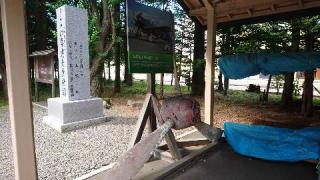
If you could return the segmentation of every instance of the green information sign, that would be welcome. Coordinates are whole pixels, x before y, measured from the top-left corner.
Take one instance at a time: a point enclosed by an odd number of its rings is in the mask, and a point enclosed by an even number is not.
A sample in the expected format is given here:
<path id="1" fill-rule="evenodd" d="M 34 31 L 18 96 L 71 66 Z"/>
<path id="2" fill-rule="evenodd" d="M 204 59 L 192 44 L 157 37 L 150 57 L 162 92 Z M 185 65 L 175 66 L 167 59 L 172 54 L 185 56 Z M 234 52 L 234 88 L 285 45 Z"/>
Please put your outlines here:
<path id="1" fill-rule="evenodd" d="M 128 46 L 129 68 L 129 73 L 173 73 L 174 31 L 174 21 L 172 13 L 159 10 L 160 9 L 153 8 L 137 3 L 133 0 L 127 0 L 127 17 Z"/>

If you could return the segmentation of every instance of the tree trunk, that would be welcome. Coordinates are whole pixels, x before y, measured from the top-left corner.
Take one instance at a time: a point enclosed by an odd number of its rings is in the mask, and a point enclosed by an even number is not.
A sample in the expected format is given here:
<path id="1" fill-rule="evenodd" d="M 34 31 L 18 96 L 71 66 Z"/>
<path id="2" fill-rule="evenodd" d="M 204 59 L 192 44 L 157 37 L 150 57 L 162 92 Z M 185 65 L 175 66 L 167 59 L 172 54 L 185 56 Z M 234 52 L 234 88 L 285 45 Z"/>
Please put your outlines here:
<path id="1" fill-rule="evenodd" d="M 294 80 L 294 72 L 289 72 L 285 74 L 285 79 L 283 91 L 282 96 L 282 104 L 283 108 L 288 109 L 288 107 L 292 104 L 293 100 L 293 96 L 294 86 L 293 84 Z"/>
<path id="2" fill-rule="evenodd" d="M 181 91 L 179 79 L 177 69 L 176 62 L 174 59 L 174 78 L 175 82 L 174 80 L 175 85 L 174 83 L 175 87 L 174 85 L 175 91 L 176 94 L 181 94 Z"/>
<path id="3" fill-rule="evenodd" d="M 309 70 L 304 72 L 305 79 L 303 87 L 303 92 L 302 103 L 302 107 L 301 111 L 304 116 L 307 117 L 311 117 L 313 114 L 313 86 L 314 76 L 314 72 L 313 70 Z"/>
<path id="4" fill-rule="evenodd" d="M 217 90 L 219 91 L 223 91 L 224 90 L 223 85 L 223 79 L 222 74 L 223 73 L 219 72 L 218 79 L 219 79 L 218 88 Z"/>
<path id="5" fill-rule="evenodd" d="M 161 73 L 160 76 L 161 76 L 160 79 L 160 92 L 159 99 L 164 99 L 164 73 Z"/>
<path id="6" fill-rule="evenodd" d="M 224 95 L 227 96 L 227 94 L 229 87 L 229 78 L 226 78 L 225 76 L 224 81 Z"/>
<path id="7" fill-rule="evenodd" d="M 105 57 L 104 57 L 99 54 L 103 53 L 105 54 L 111 51 L 112 48 L 114 43 L 114 38 L 111 39 L 113 40 L 109 43 L 106 42 L 107 37 L 111 32 L 110 30 L 112 29 L 112 35 L 116 34 L 115 33 L 115 29 L 110 25 L 115 23 L 114 22 L 109 10 L 109 1 L 107 0 L 103 0 L 102 3 L 102 9 L 98 8 L 97 1 L 89 1 L 90 5 L 90 11 L 95 18 L 97 18 L 96 23 L 96 28 L 101 30 L 99 33 L 99 41 L 97 42 L 97 46 L 96 48 L 97 54 L 92 60 L 90 70 L 91 88 L 91 92 L 93 96 L 96 96 L 101 97 L 103 93 L 102 77 L 103 69 L 103 65 L 105 61 Z M 103 15 L 102 18 L 104 19 L 101 19 L 101 15 Z"/>
<path id="8" fill-rule="evenodd" d="M 102 76 L 103 72 L 103 64 L 100 64 L 100 66 L 96 66 L 91 68 L 92 69 L 90 70 L 95 72 L 95 74 L 91 74 L 91 94 L 96 97 L 102 97 L 103 93 L 103 80 Z M 103 57 L 98 56 L 95 58 L 100 58 L 102 59 Z M 98 61 L 100 60 L 95 60 Z"/>
<path id="9" fill-rule="evenodd" d="M 2 82 L 3 92 L 4 98 L 6 99 L 8 98 L 7 83 L 6 69 L 4 64 L 0 64 L 0 74 L 2 78 Z"/>
<path id="10" fill-rule="evenodd" d="M 118 42 L 117 41 L 114 45 L 114 52 L 115 70 L 115 75 L 114 88 L 114 92 L 116 93 L 120 93 L 121 84 L 120 73 L 120 43 Z M 112 8 L 114 18 L 114 22 L 113 25 L 115 29 L 115 34 L 113 34 L 113 36 L 114 42 L 116 38 L 120 36 L 120 28 L 118 24 L 119 24 L 120 20 L 120 6 L 117 2 L 117 4 L 114 4 Z"/>
<path id="11" fill-rule="evenodd" d="M 127 21 L 125 20 L 124 22 L 124 26 L 125 32 L 124 36 L 123 40 L 124 38 L 123 44 L 124 42 L 124 48 L 123 46 L 125 53 L 125 67 L 124 78 L 124 82 L 125 82 L 127 86 L 132 86 L 133 82 L 133 78 L 132 74 L 129 73 L 128 67 L 129 63 L 128 65 L 128 59 L 127 42 L 127 30 L 126 25 L 127 27 Z M 126 3 L 124 3 L 125 5 L 124 10 L 125 8 L 125 12 L 126 10 Z M 125 19 L 127 18 L 126 16 L 126 12 L 124 14 L 125 18 L 124 16 Z"/>
<path id="12" fill-rule="evenodd" d="M 266 91 L 264 95 L 264 99 L 262 99 L 266 102 L 268 102 L 269 93 L 270 89 L 270 87 L 272 79 L 272 75 L 269 75 L 269 77 L 267 85 Z"/>
<path id="13" fill-rule="evenodd" d="M 291 105 L 293 101 L 293 97 L 294 85 L 293 86 L 294 80 L 294 72 L 287 72 L 285 75 L 285 79 L 282 96 L 282 105 L 286 110 Z M 300 37 L 300 30 L 298 25 L 297 25 L 293 22 L 292 24 L 291 22 L 292 32 L 292 42 L 291 51 L 293 52 L 297 52 L 299 51 Z"/>
<path id="14" fill-rule="evenodd" d="M 313 87 L 314 75 L 314 71 L 312 70 L 308 70 L 304 72 L 305 79 L 303 87 L 303 91 L 302 104 L 301 112 L 305 117 L 309 117 L 313 115 Z M 315 40 L 313 34 L 309 32 L 306 32 L 305 39 L 306 45 L 305 49 L 306 47 L 307 52 L 312 52 L 314 47 L 314 44 Z"/>
<path id="15" fill-rule="evenodd" d="M 110 63 L 111 59 L 108 59 L 108 63 L 107 61 L 108 65 L 108 79 L 110 82 L 111 78 L 111 61 Z"/>
<path id="16" fill-rule="evenodd" d="M 205 43 L 204 37 L 205 31 L 203 27 L 198 23 L 195 23 L 194 40 L 194 48 L 193 67 L 193 73 L 192 77 L 191 94 L 194 95 L 204 96 L 205 82 L 204 76 L 205 66 L 204 61 L 205 47 L 204 43 Z"/>

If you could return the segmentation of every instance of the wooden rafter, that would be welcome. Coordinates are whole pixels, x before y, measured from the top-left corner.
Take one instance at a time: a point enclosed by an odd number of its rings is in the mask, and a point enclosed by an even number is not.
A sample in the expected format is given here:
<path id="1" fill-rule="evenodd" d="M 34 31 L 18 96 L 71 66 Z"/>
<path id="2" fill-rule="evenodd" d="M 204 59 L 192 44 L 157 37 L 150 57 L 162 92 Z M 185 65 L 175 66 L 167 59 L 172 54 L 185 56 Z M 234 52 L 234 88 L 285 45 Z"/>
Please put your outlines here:
<path id="1" fill-rule="evenodd" d="M 207 7 L 210 5 L 215 5 L 216 23 L 227 23 L 231 21 L 246 20 L 252 18 L 261 17 L 280 14 L 283 13 L 289 13 L 298 12 L 309 9 L 320 8 L 320 0 L 253 0 L 226 0 L 222 1 L 204 0 L 200 1 L 204 3 L 202 6 L 199 0 L 184 0 L 181 2 L 187 2 L 186 4 L 189 8 L 189 15 L 195 17 L 199 20 L 202 25 L 207 25 Z"/>

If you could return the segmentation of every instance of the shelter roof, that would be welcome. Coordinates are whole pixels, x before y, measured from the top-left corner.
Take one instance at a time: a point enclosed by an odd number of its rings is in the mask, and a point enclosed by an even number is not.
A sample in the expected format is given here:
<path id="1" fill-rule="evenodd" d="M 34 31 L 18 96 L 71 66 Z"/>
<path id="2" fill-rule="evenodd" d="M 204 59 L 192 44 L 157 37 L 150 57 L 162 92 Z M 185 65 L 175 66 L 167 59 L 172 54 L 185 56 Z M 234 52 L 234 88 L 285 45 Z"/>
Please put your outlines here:
<path id="1" fill-rule="evenodd" d="M 47 56 L 53 54 L 51 53 L 55 53 L 55 49 L 50 49 L 48 50 L 36 51 L 32 52 L 29 56 L 31 57 L 42 56 Z"/>
<path id="2" fill-rule="evenodd" d="M 213 5 L 215 5 L 215 9 L 216 19 L 218 26 L 226 26 L 252 23 L 263 22 L 274 20 L 289 19 L 289 18 L 305 16 L 310 15 L 314 15 L 319 14 L 320 10 L 320 0 L 207 0 Z M 194 20 L 204 26 L 208 25 L 207 24 L 207 12 L 204 3 L 205 0 L 179 0 L 180 4 L 189 15 Z"/>

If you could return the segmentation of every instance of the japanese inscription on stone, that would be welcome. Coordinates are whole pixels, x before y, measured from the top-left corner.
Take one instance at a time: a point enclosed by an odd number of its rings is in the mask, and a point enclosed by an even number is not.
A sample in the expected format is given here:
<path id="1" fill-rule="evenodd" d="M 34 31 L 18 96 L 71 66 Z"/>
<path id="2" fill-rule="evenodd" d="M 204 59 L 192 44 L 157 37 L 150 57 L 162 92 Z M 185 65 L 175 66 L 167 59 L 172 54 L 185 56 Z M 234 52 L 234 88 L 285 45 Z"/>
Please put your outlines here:
<path id="1" fill-rule="evenodd" d="M 86 10 L 64 5 L 56 10 L 57 14 L 57 25 L 58 47 L 59 70 L 60 96 L 62 98 L 66 98 L 71 101 L 76 100 L 86 99 L 90 98 L 89 54 L 88 51 L 88 23 L 87 12 Z"/>

